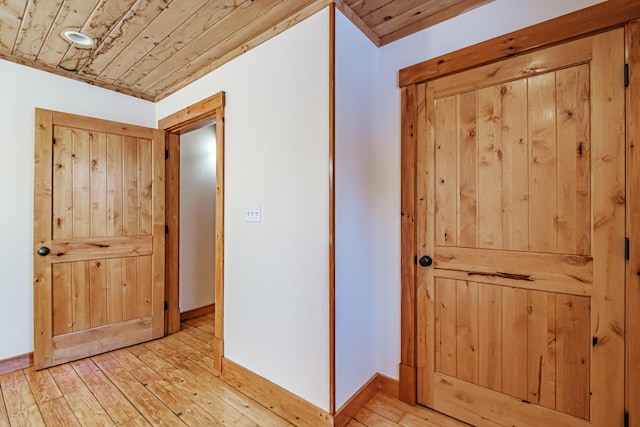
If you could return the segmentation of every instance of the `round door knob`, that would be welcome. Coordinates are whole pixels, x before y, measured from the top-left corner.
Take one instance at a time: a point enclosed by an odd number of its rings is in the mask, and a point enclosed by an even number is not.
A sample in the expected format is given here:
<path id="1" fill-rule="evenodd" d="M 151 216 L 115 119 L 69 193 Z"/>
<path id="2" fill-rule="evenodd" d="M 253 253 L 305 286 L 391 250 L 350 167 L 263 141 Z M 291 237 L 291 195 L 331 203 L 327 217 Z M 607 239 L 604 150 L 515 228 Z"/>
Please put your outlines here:
<path id="1" fill-rule="evenodd" d="M 424 255 L 426 256 L 422 256 L 419 260 L 419 264 L 423 267 L 428 267 L 432 265 L 433 261 L 431 257 Z"/>
<path id="2" fill-rule="evenodd" d="M 37 251 L 38 255 L 42 256 L 46 256 L 50 253 L 50 249 L 46 247 L 40 247 Z"/>

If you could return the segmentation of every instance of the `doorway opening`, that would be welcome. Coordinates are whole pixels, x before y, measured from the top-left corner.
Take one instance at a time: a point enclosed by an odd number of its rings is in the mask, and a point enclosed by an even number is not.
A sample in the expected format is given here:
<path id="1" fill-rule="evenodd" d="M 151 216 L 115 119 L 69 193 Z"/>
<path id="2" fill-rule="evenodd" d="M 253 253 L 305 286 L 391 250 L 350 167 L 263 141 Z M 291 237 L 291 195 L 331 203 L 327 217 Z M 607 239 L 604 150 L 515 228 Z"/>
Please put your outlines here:
<path id="1" fill-rule="evenodd" d="M 179 154 L 180 158 L 179 195 L 170 196 L 179 199 L 179 296 L 180 318 L 183 321 L 213 313 L 215 309 L 215 266 L 212 261 L 215 257 L 215 198 L 216 176 L 216 124 L 214 123 L 182 134 L 180 138 Z"/>
<path id="2" fill-rule="evenodd" d="M 158 121 L 158 127 L 165 130 L 166 184 L 166 201 L 165 296 L 165 336 L 180 331 L 181 310 L 190 315 L 206 314 L 206 310 L 214 309 L 214 333 L 213 350 L 214 368 L 221 372 L 223 352 L 223 307 L 224 283 L 223 279 L 224 235 L 224 92 L 220 92 Z M 181 145 L 186 157 L 196 156 L 197 165 L 189 163 L 188 169 L 201 168 L 209 170 L 204 175 L 211 174 L 212 161 L 215 165 L 215 197 L 213 197 L 210 178 L 202 190 L 209 196 L 192 195 L 210 202 L 213 211 L 203 215 L 204 208 L 187 206 L 188 202 L 182 202 L 181 179 L 192 179 L 181 173 Z M 204 277 L 204 285 L 198 285 L 204 294 L 214 288 L 213 303 L 202 305 L 200 290 L 183 290 L 180 283 L 192 280 L 193 266 L 184 265 L 187 260 L 203 264 L 198 275 Z M 181 213 L 201 217 L 202 223 L 196 231 L 205 243 L 194 244 L 192 226 L 181 226 Z M 198 143 L 193 140 L 210 138 L 212 132 L 215 137 L 214 151 L 211 141 Z M 188 253 L 181 255 L 181 246 L 188 246 Z M 194 299 L 199 307 L 191 309 Z M 213 280 L 206 280 L 211 278 L 211 267 L 213 263 Z M 181 297 L 182 291 L 188 294 Z"/>

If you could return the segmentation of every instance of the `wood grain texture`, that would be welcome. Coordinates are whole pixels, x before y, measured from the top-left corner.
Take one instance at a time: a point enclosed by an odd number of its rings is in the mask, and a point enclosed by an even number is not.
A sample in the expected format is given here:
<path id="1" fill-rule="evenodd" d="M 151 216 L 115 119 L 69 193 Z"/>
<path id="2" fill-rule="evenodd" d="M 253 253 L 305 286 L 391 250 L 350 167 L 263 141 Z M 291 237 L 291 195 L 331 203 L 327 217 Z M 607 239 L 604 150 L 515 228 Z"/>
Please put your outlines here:
<path id="1" fill-rule="evenodd" d="M 142 255 L 151 255 L 153 247 L 152 235 L 145 235 L 143 236 L 115 237 L 116 238 L 93 238 L 66 240 L 64 239 L 53 241 L 51 247 L 52 255 L 52 263 L 63 263 L 67 262 L 89 260 L 99 256 L 103 258 L 117 258 Z"/>
<path id="2" fill-rule="evenodd" d="M 640 322 L 638 318 L 640 314 L 640 250 L 640 231 L 637 227 L 640 222 L 640 159 L 640 97 L 630 95 L 640 91 L 640 21 L 634 21 L 627 26 L 625 40 L 626 44 L 627 62 L 629 66 L 629 86 L 626 99 L 627 157 L 627 194 L 626 217 L 627 236 L 630 241 L 630 258 L 627 264 L 626 287 L 626 326 L 627 330 L 626 339 L 626 409 L 632 419 L 640 419 L 640 407 L 634 404 L 640 397 Z"/>
<path id="3" fill-rule="evenodd" d="M 212 341 L 214 326 L 212 313 L 183 323 L 181 331 L 168 337 L 40 371 L 29 368 L 19 370 L 12 375 L 0 375 L 0 425 L 10 425 L 10 419 L 19 425 L 48 425 L 64 426 L 97 425 L 147 426 L 161 424 L 166 420 L 182 425 L 217 425 L 215 420 L 226 425 L 285 427 L 294 425 L 223 381 L 213 369 L 213 359 L 198 348 L 196 342 Z M 435 426 L 458 427 L 466 424 L 420 406 L 410 406 L 397 400 L 398 381 L 376 373 L 372 380 L 375 386 L 364 388 L 373 392 L 369 399 L 359 401 L 355 416 L 363 420 L 365 411 L 368 416 L 390 426 Z M 335 418 L 334 425 L 363 426 L 355 418 Z M 7 407 L 19 409 L 8 414 Z M 34 403 L 37 411 L 28 411 Z M 196 340 L 185 340 L 187 334 Z"/>
<path id="4" fill-rule="evenodd" d="M 410 385 L 404 386 L 405 376 L 408 372 L 410 377 L 415 376 L 415 343 L 414 338 L 416 333 L 415 312 L 416 287 L 415 282 L 416 275 L 415 268 L 416 247 L 415 236 L 415 221 L 416 183 L 415 172 L 416 128 L 416 93 L 415 86 L 401 90 L 401 103 L 403 115 L 401 138 L 402 167 L 401 184 L 401 270 L 401 298 L 403 306 L 410 307 L 407 311 L 401 311 L 401 328 L 402 342 L 400 358 L 400 375 L 403 379 L 403 386 L 400 390 L 401 400 L 410 404 L 415 404 L 416 389 Z"/>
<path id="5" fill-rule="evenodd" d="M 640 17 L 640 3 L 624 0 L 610 0 L 605 2 L 520 30 L 408 67 L 400 71 L 399 86 L 404 86 L 432 79 L 493 62 L 564 41 L 595 33 L 611 27 L 619 26 Z"/>
<path id="6" fill-rule="evenodd" d="M 619 29 L 594 37 L 594 60 L 591 65 L 592 77 L 591 91 L 592 113 L 598 119 L 592 121 L 592 147 L 591 152 L 593 181 L 593 229 L 592 252 L 594 263 L 594 297 L 592 301 L 592 319 L 591 328 L 592 336 L 598 341 L 592 348 L 592 369 L 600 374 L 591 378 L 592 400 L 590 420 L 595 424 L 614 423 L 623 424 L 624 402 L 624 287 L 625 271 L 624 248 L 625 227 L 625 110 L 625 89 L 619 78 L 624 68 L 624 29 Z M 604 395 L 608 400 L 607 404 L 603 403 Z"/>
<path id="7" fill-rule="evenodd" d="M 171 133 L 178 133 L 182 131 L 187 131 L 194 126 L 202 126 L 208 120 L 213 120 L 217 109 L 224 106 L 225 102 L 225 92 L 219 92 L 172 114 L 158 121 L 158 128 L 159 128 Z"/>
<path id="8" fill-rule="evenodd" d="M 434 255 L 436 234 L 433 220 L 436 212 L 435 169 L 433 161 L 435 151 L 434 138 L 434 130 L 435 118 L 434 103 L 429 101 L 433 96 L 432 87 L 425 85 L 417 85 L 418 97 L 417 112 L 416 159 L 416 170 L 415 174 L 416 184 L 416 246 L 420 253 L 430 256 Z M 437 344 L 435 337 L 435 324 L 432 320 L 436 314 L 436 282 L 433 273 L 433 269 L 421 269 L 416 272 L 416 305 L 412 308 L 417 311 L 415 322 L 416 340 L 413 349 L 416 359 L 417 375 L 410 383 L 417 391 L 417 400 L 429 406 L 433 404 L 435 362 L 434 357 L 429 357 L 429 353 L 417 351 L 419 345 L 435 349 Z M 405 387 L 401 376 L 401 390 Z"/>
<path id="9" fill-rule="evenodd" d="M 165 149 L 168 154 L 168 158 L 165 162 L 165 172 L 166 178 L 165 193 L 166 224 L 170 232 L 165 236 L 165 301 L 167 301 L 167 309 L 165 313 L 165 335 L 169 335 L 179 331 L 180 326 L 179 287 L 179 261 L 180 227 L 180 208 L 179 204 L 180 198 L 180 135 L 166 131 L 165 136 Z M 165 128 L 159 124 L 160 128 Z"/>
<path id="10" fill-rule="evenodd" d="M 48 279 L 42 280 L 50 288 L 36 295 L 36 330 L 46 330 L 52 337 L 35 342 L 35 368 L 64 362 L 101 351 L 105 351 L 161 336 L 163 332 L 164 252 L 164 140 L 158 131 L 56 112 L 41 111 L 50 125 L 41 126 L 42 144 L 36 143 L 36 160 L 45 153 L 49 162 L 47 174 L 39 178 L 44 182 L 36 187 L 35 200 L 46 198 L 49 206 L 38 211 L 47 218 L 36 219 L 36 225 L 49 221 L 46 245 L 53 251 L 47 256 L 38 256 L 35 262 L 45 262 Z M 139 322 L 153 326 L 132 327 Z M 44 246 L 44 238 L 36 247 Z"/>
<path id="11" fill-rule="evenodd" d="M 34 212 L 40 212 L 34 218 L 34 308 L 34 364 L 37 369 L 50 365 L 52 356 L 51 339 L 53 332 L 51 320 L 52 316 L 52 276 L 50 257 L 44 257 L 37 255 L 37 248 L 42 247 L 51 247 L 52 225 L 51 221 L 52 209 L 52 184 L 51 180 L 53 155 L 52 139 L 53 131 L 53 120 L 51 111 L 36 109 L 35 114 L 35 141 L 34 164 Z"/>
<path id="12" fill-rule="evenodd" d="M 21 355 L 17 356 L 0 361 L 0 375 L 17 371 L 18 370 L 27 368 L 33 365 L 33 353 L 28 353 Z"/>
<path id="13" fill-rule="evenodd" d="M 622 70 L 623 31 L 619 29 L 550 49 L 549 64 L 556 63 L 558 68 L 535 74 L 522 73 L 514 66 L 512 77 L 486 84 L 480 77 L 488 71 L 486 67 L 426 83 L 425 133 L 418 132 L 417 169 L 417 184 L 435 170 L 435 180 L 423 180 L 435 195 L 435 210 L 417 210 L 417 247 L 426 247 L 425 229 L 435 229 L 432 267 L 418 272 L 417 287 L 423 275 L 426 283 L 418 288 L 418 331 L 424 331 L 417 342 L 417 381 L 419 402 L 477 425 L 492 423 L 515 425 L 600 425 L 619 418 L 624 400 L 622 375 L 623 309 L 623 257 L 619 254 L 624 230 L 620 209 L 625 205 L 624 174 Z M 576 64 L 559 60 L 563 49 L 588 46 L 584 53 L 566 52 Z M 430 313 L 430 293 L 428 277 L 435 277 L 435 309 Z M 610 407 L 596 399 L 597 389 L 616 400 Z M 604 354 L 619 361 L 604 368 Z M 428 199 L 429 191 L 418 190 L 416 200 Z M 454 82 L 461 82 L 459 94 L 454 89 Z M 502 71 L 501 63 L 491 66 Z M 544 49 L 535 54 L 544 58 Z M 466 232 L 455 230 L 464 225 Z"/>
<path id="14" fill-rule="evenodd" d="M 218 121 L 216 128 L 216 192 L 215 253 L 215 281 L 216 285 L 215 294 L 216 307 L 215 318 L 215 324 L 214 345 L 216 351 L 214 357 L 214 368 L 220 371 L 222 368 L 222 358 L 224 354 L 224 241 L 225 237 L 224 232 L 225 217 L 224 219 L 225 193 L 225 131 L 224 106 L 216 108 L 216 117 Z"/>
<path id="15" fill-rule="evenodd" d="M 252 399 L 268 407 L 275 413 L 292 423 L 302 426 L 328 426 L 333 424 L 333 417 L 314 405 L 302 399 L 228 359 L 224 358 L 221 378 L 230 385 L 241 390 Z"/>
<path id="16" fill-rule="evenodd" d="M 461 408 L 458 412 L 460 420 L 474 425 L 483 425 L 485 419 L 503 425 L 539 426 L 544 425 L 559 425 L 571 427 L 584 427 L 592 425 L 586 421 L 537 405 L 532 405 L 526 401 L 489 390 L 437 373 L 437 405 L 446 411 L 453 406 Z"/>
<path id="17" fill-rule="evenodd" d="M 226 0 L 182 2 L 175 0 L 57 0 L 48 2 L 19 0 L 8 0 L 0 4 L 0 25 L 4 29 L 0 38 L 0 57 L 46 71 L 148 100 L 158 101 L 329 6 L 334 5 L 377 46 L 384 45 L 489 3 L 494 0 L 449 0 L 438 2 L 415 0 L 400 2 L 376 2 L 364 5 L 346 0 L 302 0 L 294 2 L 285 0 L 241 1 Z M 95 38 L 95 45 L 87 49 L 74 46 L 59 36 L 67 28 L 80 29 Z"/>
<path id="18" fill-rule="evenodd" d="M 376 374 L 366 383 L 340 408 L 338 410 L 334 416 L 334 427 L 343 427 L 348 424 L 359 411 L 368 404 L 377 393 L 388 387 L 388 383 L 394 384 L 391 386 L 397 388 L 397 381 L 384 376 L 380 374 Z M 390 393 L 384 393 L 392 396 Z"/>
<path id="19" fill-rule="evenodd" d="M 207 124 L 214 120 L 216 124 L 216 219 L 215 228 L 216 232 L 215 271 L 215 296 L 216 306 L 215 315 L 216 319 L 214 339 L 215 351 L 215 369 L 221 372 L 224 347 L 223 335 L 224 327 L 224 190 L 224 114 L 225 92 L 220 92 L 209 97 L 160 120 L 158 126 L 165 131 L 165 149 L 169 148 L 169 160 L 165 165 L 166 180 L 165 205 L 165 215 L 171 230 L 175 229 L 178 232 L 169 235 L 165 256 L 167 278 L 165 290 L 169 307 L 168 320 L 173 326 L 167 323 L 166 328 L 167 334 L 177 331 L 177 322 L 180 317 L 179 306 L 179 287 L 177 271 L 174 266 L 178 266 L 179 210 L 179 201 L 171 191 L 179 188 L 179 155 L 175 155 L 179 148 L 179 132 L 187 131 Z"/>

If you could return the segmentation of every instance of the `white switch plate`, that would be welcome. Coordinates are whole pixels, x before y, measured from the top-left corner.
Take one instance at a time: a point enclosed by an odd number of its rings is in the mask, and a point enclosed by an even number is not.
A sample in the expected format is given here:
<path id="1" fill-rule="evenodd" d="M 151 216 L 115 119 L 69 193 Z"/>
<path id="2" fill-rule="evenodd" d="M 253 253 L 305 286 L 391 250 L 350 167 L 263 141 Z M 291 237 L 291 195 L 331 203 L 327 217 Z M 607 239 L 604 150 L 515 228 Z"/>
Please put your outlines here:
<path id="1" fill-rule="evenodd" d="M 261 221 L 261 206 L 259 205 L 255 205 L 253 206 L 247 206 L 245 210 L 245 222 L 253 222 L 260 223 Z"/>

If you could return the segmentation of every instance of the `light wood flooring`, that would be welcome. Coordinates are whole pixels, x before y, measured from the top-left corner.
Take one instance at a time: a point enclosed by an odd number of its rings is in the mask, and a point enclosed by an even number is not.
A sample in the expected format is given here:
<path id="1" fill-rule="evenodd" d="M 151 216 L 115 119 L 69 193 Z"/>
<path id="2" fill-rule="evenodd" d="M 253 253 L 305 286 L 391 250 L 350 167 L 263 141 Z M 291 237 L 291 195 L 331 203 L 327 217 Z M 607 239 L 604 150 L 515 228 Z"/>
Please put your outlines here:
<path id="1" fill-rule="evenodd" d="M 39 371 L 29 368 L 0 376 L 0 426 L 147 426 L 151 425 L 208 426 L 292 426 L 288 422 L 225 383 L 213 374 L 212 359 L 213 314 L 182 322 L 180 332 L 165 338 Z M 378 392 L 350 423 L 348 427 L 375 426 L 425 426 L 459 426 L 464 425 L 423 408 L 406 405 L 387 395 Z"/>

